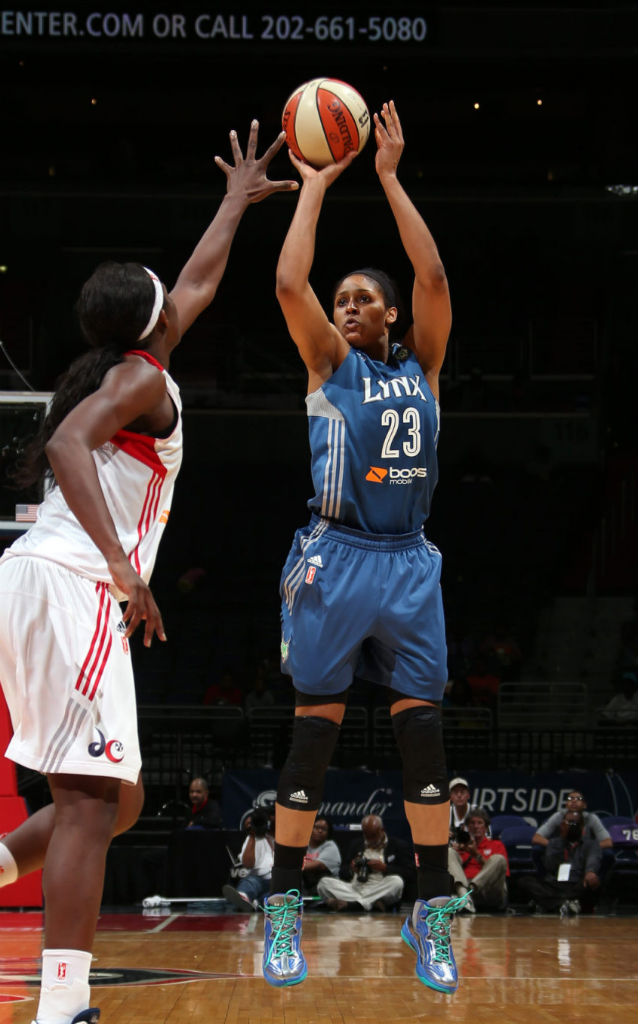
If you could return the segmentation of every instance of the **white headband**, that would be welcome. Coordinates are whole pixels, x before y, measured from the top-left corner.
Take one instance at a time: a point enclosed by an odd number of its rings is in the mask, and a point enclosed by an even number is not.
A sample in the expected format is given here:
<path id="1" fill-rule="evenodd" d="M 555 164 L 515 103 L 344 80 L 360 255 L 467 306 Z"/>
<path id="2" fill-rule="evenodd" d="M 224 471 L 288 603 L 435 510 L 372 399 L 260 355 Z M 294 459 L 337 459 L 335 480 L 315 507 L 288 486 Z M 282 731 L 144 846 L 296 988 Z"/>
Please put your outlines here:
<path id="1" fill-rule="evenodd" d="M 159 315 L 164 303 L 164 293 L 161 282 L 155 273 L 145 266 L 144 269 L 148 274 L 154 284 L 155 296 L 153 307 L 150 318 L 146 326 L 139 336 L 138 342 L 148 337 L 156 325 Z"/>

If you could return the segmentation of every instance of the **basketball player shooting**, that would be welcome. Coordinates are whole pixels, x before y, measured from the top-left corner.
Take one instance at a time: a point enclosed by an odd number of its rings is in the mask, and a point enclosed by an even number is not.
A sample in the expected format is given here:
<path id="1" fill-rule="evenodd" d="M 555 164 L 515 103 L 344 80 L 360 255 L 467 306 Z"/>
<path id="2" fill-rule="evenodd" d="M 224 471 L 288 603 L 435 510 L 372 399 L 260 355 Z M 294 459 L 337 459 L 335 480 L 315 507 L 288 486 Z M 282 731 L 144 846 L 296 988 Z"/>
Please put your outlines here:
<path id="1" fill-rule="evenodd" d="M 274 987 L 302 983 L 308 972 L 302 948 L 302 865 L 354 675 L 385 688 L 403 766 L 404 805 L 415 849 L 418 898 L 400 933 L 416 954 L 416 977 L 427 986 L 445 993 L 455 992 L 459 981 L 450 940 L 451 921 L 464 902 L 452 896 L 448 864 L 449 797 L 440 707 L 447 676 L 444 617 L 440 590 L 441 555 L 423 532 L 437 478 L 436 448 L 439 434 L 439 376 L 452 320 L 447 278 L 432 234 L 397 178 L 397 169 L 404 146 L 402 127 L 393 101 L 374 116 L 377 174 L 413 269 L 412 326 L 401 344 L 390 341 L 400 306 L 394 284 L 384 272 L 368 267 L 351 271 L 335 285 L 331 323 L 309 282 L 318 221 L 326 191 L 352 161 L 353 153 L 318 170 L 290 155 L 303 180 L 296 210 L 282 249 L 277 270 L 277 297 L 308 374 L 307 404 L 314 497 L 310 499 L 311 523 L 297 532 L 282 574 L 282 671 L 292 676 L 296 702 L 292 744 L 277 787 L 275 856 L 270 895 L 265 902 L 264 978 Z"/>

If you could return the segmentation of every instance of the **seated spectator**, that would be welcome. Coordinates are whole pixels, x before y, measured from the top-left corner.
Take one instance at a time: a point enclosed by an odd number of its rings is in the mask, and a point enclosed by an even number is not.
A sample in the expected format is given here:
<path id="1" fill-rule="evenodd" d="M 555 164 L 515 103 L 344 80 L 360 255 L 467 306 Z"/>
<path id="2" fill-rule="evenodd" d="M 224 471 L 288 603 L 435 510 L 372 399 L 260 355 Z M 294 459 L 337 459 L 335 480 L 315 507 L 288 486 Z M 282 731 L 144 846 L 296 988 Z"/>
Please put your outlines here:
<path id="1" fill-rule="evenodd" d="M 542 852 L 543 878 L 533 875 L 522 876 L 519 882 L 521 889 L 529 895 L 534 905 L 548 912 L 559 911 L 564 916 L 592 911 L 599 895 L 602 853 L 599 842 L 592 838 L 586 838 L 586 829 L 583 812 L 569 808 L 564 815 L 559 830 L 559 835 L 550 839 Z"/>
<path id="2" fill-rule="evenodd" d="M 613 842 L 609 833 L 604 827 L 597 815 L 586 810 L 587 804 L 583 795 L 576 789 L 567 794 L 565 810 L 556 812 L 547 819 L 532 837 L 532 844 L 546 847 L 551 839 L 560 835 L 566 809 L 582 812 L 584 823 L 584 839 L 592 838 L 596 839 L 602 849 L 609 849 L 613 848 Z"/>
<path id="3" fill-rule="evenodd" d="M 315 895 L 320 878 L 329 875 L 337 878 L 341 865 L 341 854 L 337 845 L 332 838 L 332 827 L 326 818 L 318 816 L 315 821 L 309 844 L 302 866 L 304 889 L 304 895 Z"/>
<path id="4" fill-rule="evenodd" d="M 189 829 L 222 829 L 221 809 L 217 801 L 210 797 L 208 783 L 203 777 L 196 777 L 189 784 L 189 798 L 191 806 L 190 815 L 185 821 L 184 828 Z"/>
<path id="5" fill-rule="evenodd" d="M 466 836 L 459 835 L 451 844 L 448 855 L 448 870 L 454 881 L 457 896 L 464 895 L 471 887 L 471 894 L 464 908 L 471 913 L 478 909 L 504 910 L 508 902 L 507 878 L 509 874 L 509 865 L 506 848 L 498 839 L 489 838 L 487 834 L 490 822 L 487 812 L 480 807 L 470 811 L 465 823 Z"/>
<path id="6" fill-rule="evenodd" d="M 242 693 L 241 688 L 237 685 L 232 671 L 228 669 L 222 673 L 219 681 L 209 686 L 205 692 L 203 700 L 203 705 L 242 705 Z"/>
<path id="7" fill-rule="evenodd" d="M 226 884 L 222 889 L 222 893 L 226 900 L 240 911 L 250 913 L 258 910 L 260 903 L 268 893 L 274 858 L 274 841 L 269 832 L 270 822 L 268 812 L 262 808 L 256 808 L 243 824 L 248 832 L 239 856 L 241 867 L 248 872 L 238 880 L 236 887 Z"/>
<path id="8" fill-rule="evenodd" d="M 368 911 L 389 909 L 400 902 L 406 882 L 412 881 L 415 872 L 413 855 L 407 843 L 401 840 L 387 837 L 380 816 L 368 815 L 361 822 L 362 835 L 354 843 L 349 851 L 347 861 L 342 867 L 340 878 L 325 876 L 318 881 L 317 892 L 331 908 L 339 911 L 351 907 Z"/>
<path id="9" fill-rule="evenodd" d="M 451 838 L 454 830 L 460 826 L 465 824 L 470 811 L 475 809 L 475 805 L 470 804 L 470 791 L 468 783 L 466 779 L 462 777 L 455 777 L 449 782 L 450 806 L 450 834 Z"/>

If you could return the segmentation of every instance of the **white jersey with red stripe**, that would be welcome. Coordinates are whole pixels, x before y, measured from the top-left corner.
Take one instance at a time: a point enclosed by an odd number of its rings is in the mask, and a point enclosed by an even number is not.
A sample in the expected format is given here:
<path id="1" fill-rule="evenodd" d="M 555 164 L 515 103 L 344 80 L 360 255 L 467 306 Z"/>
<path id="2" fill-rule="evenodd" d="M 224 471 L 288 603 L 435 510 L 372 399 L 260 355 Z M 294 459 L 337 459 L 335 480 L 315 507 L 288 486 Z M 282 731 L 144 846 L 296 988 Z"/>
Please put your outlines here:
<path id="1" fill-rule="evenodd" d="M 101 488 L 121 543 L 133 568 L 147 583 L 150 579 L 162 534 L 170 513 L 174 484 L 182 460 L 182 424 L 179 388 L 159 362 L 146 352 L 135 352 L 164 373 L 168 393 L 175 407 L 177 422 L 167 438 L 156 438 L 122 429 L 108 442 L 92 452 Z M 95 581 L 107 583 L 118 601 L 126 597 L 114 587 L 104 557 L 70 509 L 59 487 L 55 486 L 40 505 L 36 523 L 5 552 L 5 557 L 27 555 L 51 560 Z"/>

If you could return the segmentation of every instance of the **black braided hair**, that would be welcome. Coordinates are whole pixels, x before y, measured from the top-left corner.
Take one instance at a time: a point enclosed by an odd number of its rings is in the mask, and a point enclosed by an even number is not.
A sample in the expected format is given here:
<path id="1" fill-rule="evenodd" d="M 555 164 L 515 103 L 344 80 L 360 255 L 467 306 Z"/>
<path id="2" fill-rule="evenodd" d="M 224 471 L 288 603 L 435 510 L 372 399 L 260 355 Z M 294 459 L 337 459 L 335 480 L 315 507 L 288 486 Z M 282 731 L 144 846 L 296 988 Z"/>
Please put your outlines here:
<path id="1" fill-rule="evenodd" d="M 132 348 L 145 348 L 148 341 L 138 342 L 139 335 L 148 322 L 155 300 L 155 288 L 152 280 L 142 265 L 135 263 L 118 263 L 109 261 L 99 265 L 82 287 L 76 308 L 79 323 L 90 350 L 73 361 L 56 383 L 56 389 L 48 412 L 38 432 L 26 447 L 24 455 L 14 474 L 15 486 L 27 487 L 53 475 L 45 453 L 46 444 L 58 426 L 75 406 L 99 388 L 107 372 L 123 360 L 123 353 Z"/>

